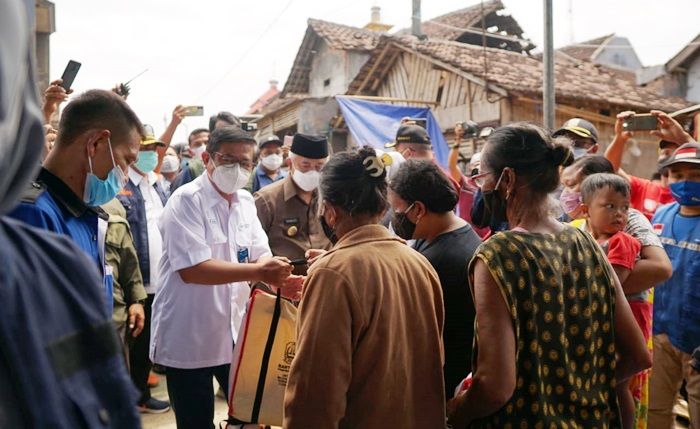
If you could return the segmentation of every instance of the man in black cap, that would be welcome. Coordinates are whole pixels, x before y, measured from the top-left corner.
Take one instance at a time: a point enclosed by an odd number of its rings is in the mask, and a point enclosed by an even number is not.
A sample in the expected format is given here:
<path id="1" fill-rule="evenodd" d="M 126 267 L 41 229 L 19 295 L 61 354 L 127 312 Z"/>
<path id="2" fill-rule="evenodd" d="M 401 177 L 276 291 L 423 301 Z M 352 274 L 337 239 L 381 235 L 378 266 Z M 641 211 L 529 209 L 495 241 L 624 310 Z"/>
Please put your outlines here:
<path id="1" fill-rule="evenodd" d="M 251 193 L 256 193 L 262 188 L 285 178 L 288 175 L 280 169 L 283 163 L 282 142 L 277 136 L 273 135 L 261 140 L 258 146 L 258 151 L 259 163 L 253 171 L 250 190 Z"/>
<path id="2" fill-rule="evenodd" d="M 314 136 L 302 134 L 296 134 L 293 139 L 287 164 L 291 170 L 289 176 L 260 190 L 255 195 L 255 202 L 259 219 L 269 239 L 269 244 L 273 254 L 277 256 L 285 256 L 293 260 L 305 257 L 305 252 L 310 249 L 324 249 L 330 247 L 330 243 L 324 234 L 317 213 L 316 189 L 319 183 L 320 171 L 327 161 L 329 155 L 327 138 L 320 136 Z"/>
<path id="3" fill-rule="evenodd" d="M 392 148 L 401 154 L 406 159 L 418 159 L 433 160 L 434 156 L 430 139 L 426 129 L 418 125 L 412 124 L 406 124 L 400 126 L 397 132 L 395 141 L 384 144 L 386 148 Z"/>
<path id="4" fill-rule="evenodd" d="M 553 137 L 562 136 L 568 137 L 572 143 L 571 148 L 576 159 L 588 154 L 596 154 L 599 148 L 598 141 L 598 132 L 595 126 L 590 122 L 581 118 L 572 118 L 565 122 L 560 129 L 554 132 Z"/>

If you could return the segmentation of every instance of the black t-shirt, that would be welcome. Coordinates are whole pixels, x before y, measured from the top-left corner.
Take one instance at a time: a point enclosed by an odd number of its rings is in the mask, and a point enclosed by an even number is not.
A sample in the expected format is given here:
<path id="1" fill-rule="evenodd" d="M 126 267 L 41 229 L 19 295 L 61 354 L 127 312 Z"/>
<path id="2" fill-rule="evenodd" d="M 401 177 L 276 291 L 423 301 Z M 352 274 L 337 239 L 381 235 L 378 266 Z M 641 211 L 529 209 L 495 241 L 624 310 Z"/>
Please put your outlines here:
<path id="1" fill-rule="evenodd" d="M 463 227 L 440 235 L 431 242 L 424 240 L 417 240 L 413 247 L 427 258 L 438 274 L 442 286 L 445 312 L 445 319 L 443 336 L 445 355 L 444 375 L 447 398 L 452 398 L 455 388 L 471 371 L 471 364 L 474 329 L 475 309 L 469 285 L 468 266 L 481 240 L 469 224 Z"/>

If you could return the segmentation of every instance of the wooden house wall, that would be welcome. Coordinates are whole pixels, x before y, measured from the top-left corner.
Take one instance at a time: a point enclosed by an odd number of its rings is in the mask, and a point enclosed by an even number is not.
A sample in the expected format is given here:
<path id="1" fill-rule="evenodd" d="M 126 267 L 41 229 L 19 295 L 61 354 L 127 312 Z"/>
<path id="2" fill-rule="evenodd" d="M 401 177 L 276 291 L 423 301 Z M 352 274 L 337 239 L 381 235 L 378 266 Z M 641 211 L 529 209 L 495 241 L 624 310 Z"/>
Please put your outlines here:
<path id="1" fill-rule="evenodd" d="M 500 117 L 500 103 L 493 101 L 493 93 L 488 97 L 483 87 L 475 84 L 457 74 L 438 68 L 431 63 L 419 57 L 404 53 L 399 56 L 389 72 L 377 89 L 377 96 L 430 102 L 435 116 L 442 129 L 452 128 L 457 121 L 463 121 L 470 118 L 478 122 L 498 121 Z M 423 106 L 426 104 L 419 103 L 415 106 Z"/>

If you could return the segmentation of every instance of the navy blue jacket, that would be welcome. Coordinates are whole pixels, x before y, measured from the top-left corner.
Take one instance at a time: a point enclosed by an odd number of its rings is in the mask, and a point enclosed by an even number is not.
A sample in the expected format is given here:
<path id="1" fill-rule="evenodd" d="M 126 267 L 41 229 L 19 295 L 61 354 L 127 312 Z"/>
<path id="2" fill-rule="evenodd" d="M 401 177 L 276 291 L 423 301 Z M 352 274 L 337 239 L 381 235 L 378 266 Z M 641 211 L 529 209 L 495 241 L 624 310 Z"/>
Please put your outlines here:
<path id="1" fill-rule="evenodd" d="M 67 237 L 31 227 L 21 222 L 0 216 L 0 302 L 3 312 L 0 322 L 0 382 L 3 392 L 11 390 L 13 399 L 10 411 L 15 412 L 10 423 L 2 420 L 8 417 L 0 412 L 0 427 L 95 428 L 140 428 L 141 422 L 135 406 L 138 396 L 128 374 L 119 343 L 102 295 L 101 280 L 94 263 Z"/>

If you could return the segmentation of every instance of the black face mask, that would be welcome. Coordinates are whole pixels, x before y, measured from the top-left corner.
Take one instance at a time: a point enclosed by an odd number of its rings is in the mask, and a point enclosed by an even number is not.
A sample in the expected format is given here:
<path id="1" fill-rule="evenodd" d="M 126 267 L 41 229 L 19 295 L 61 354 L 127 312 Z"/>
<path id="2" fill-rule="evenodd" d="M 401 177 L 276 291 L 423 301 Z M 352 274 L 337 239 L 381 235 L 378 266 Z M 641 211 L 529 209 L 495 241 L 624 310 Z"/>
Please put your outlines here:
<path id="1" fill-rule="evenodd" d="M 410 220 L 407 215 L 413 207 L 415 203 L 412 203 L 403 213 L 395 212 L 394 213 L 391 221 L 391 225 L 396 235 L 401 238 L 405 240 L 412 240 L 417 225 Z"/>
<path id="2" fill-rule="evenodd" d="M 328 224 L 324 216 L 325 215 L 320 215 L 320 221 L 323 231 L 325 235 L 334 246 L 337 243 L 338 239 L 334 229 L 329 225 Z"/>
<path id="3" fill-rule="evenodd" d="M 508 229 L 508 225 L 506 213 L 507 203 L 506 199 L 501 196 L 498 190 L 502 176 L 502 173 L 493 190 L 483 192 L 479 188 L 474 197 L 471 213 L 473 225 L 480 228 L 490 227 L 491 231 L 499 231 Z"/>

